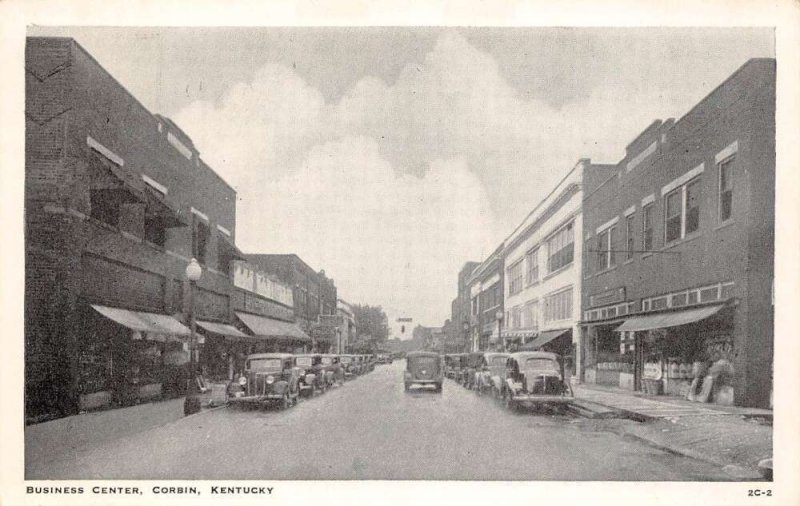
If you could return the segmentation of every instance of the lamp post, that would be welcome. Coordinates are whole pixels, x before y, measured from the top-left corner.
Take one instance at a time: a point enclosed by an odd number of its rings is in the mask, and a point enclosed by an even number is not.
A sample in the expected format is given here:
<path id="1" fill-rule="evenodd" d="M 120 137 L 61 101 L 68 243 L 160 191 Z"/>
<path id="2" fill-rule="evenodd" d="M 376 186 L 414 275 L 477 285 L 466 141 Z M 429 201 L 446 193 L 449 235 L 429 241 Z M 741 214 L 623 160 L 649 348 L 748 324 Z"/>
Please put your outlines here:
<path id="1" fill-rule="evenodd" d="M 196 382 L 196 365 L 195 361 L 196 345 L 196 323 L 194 315 L 194 297 L 195 285 L 202 275 L 202 269 L 196 259 L 192 258 L 185 271 L 186 276 L 189 281 L 188 310 L 188 316 L 191 330 L 189 344 L 189 382 L 184 404 L 184 416 L 196 413 L 200 410 L 200 400 L 198 396 L 198 390 Z"/>
<path id="2" fill-rule="evenodd" d="M 503 311 L 502 310 L 498 310 L 495 315 L 497 322 L 497 326 L 498 334 L 497 338 L 498 342 L 500 341 L 501 337 L 501 327 L 504 315 Z"/>

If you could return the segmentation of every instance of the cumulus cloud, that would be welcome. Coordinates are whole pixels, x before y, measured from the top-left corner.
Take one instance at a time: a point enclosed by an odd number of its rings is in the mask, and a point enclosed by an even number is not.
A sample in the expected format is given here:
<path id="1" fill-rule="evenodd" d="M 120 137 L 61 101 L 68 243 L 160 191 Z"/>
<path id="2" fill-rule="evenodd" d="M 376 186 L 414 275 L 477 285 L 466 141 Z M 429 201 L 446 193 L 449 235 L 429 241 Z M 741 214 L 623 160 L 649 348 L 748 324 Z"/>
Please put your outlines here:
<path id="1" fill-rule="evenodd" d="M 178 113 L 174 119 L 192 136 L 205 159 L 239 191 L 237 242 L 248 252 L 294 252 L 335 278 L 344 299 L 384 305 L 396 313 L 404 312 L 427 325 L 440 324 L 448 316 L 458 269 L 465 260 L 482 260 L 580 157 L 591 155 L 605 162 L 618 160 L 625 145 L 619 139 L 630 139 L 664 110 L 673 110 L 680 97 L 645 88 L 626 91 L 640 94 L 639 106 L 629 111 L 618 110 L 628 80 L 614 85 L 615 75 L 607 76 L 608 84 L 584 99 L 556 109 L 507 84 L 494 57 L 474 47 L 456 31 L 444 32 L 423 60 L 407 64 L 393 83 L 365 75 L 335 103 L 326 103 L 322 95 L 291 68 L 278 64 L 265 65 L 250 82 L 234 85 L 217 103 L 197 101 Z"/>

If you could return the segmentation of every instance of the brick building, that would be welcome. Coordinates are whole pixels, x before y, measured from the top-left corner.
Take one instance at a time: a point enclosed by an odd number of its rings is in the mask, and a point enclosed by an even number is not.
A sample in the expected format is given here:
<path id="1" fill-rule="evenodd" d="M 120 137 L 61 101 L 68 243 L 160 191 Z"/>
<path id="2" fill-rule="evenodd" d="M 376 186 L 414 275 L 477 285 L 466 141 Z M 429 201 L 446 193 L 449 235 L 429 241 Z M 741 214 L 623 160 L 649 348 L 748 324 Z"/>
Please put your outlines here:
<path id="1" fill-rule="evenodd" d="M 469 288 L 470 300 L 470 327 L 469 331 L 471 351 L 483 351 L 500 348 L 500 328 L 502 324 L 504 266 L 502 253 L 505 244 L 501 244 L 496 250 L 473 271 L 466 284 Z"/>
<path id="2" fill-rule="evenodd" d="M 324 270 L 317 272 L 295 254 L 247 254 L 248 262 L 264 272 L 272 274 L 285 283 L 292 287 L 295 320 L 299 327 L 314 339 L 314 347 L 319 351 L 328 352 L 336 339 L 335 326 L 325 324 L 320 322 L 319 315 L 337 315 L 337 291 L 333 280 L 327 277 Z"/>
<path id="3" fill-rule="evenodd" d="M 236 192 L 201 159 L 190 138 L 168 118 L 150 113 L 75 41 L 68 38 L 28 38 L 26 48 L 26 153 L 25 168 L 26 284 L 25 288 L 26 416 L 32 420 L 68 414 L 132 397 L 137 399 L 160 395 L 170 380 L 163 375 L 168 362 L 187 350 L 186 305 L 189 287 L 184 271 L 192 256 L 204 267 L 193 298 L 197 320 L 224 325 L 232 324 L 230 270 L 232 261 L 243 256 L 235 246 Z"/>
<path id="4" fill-rule="evenodd" d="M 764 407 L 770 406 L 773 327 L 775 144 L 775 61 L 770 59 L 751 59 L 679 120 L 656 121 L 628 145 L 625 157 L 617 165 L 588 169 L 584 175 L 584 238 L 583 323 L 585 380 L 633 389 L 658 389 L 683 396 L 690 391 L 715 402 Z M 713 390 L 702 391 L 696 378 L 708 366 L 715 379 Z"/>
<path id="5" fill-rule="evenodd" d="M 465 263 L 459 271 L 457 285 L 457 296 L 451 303 L 451 324 L 453 335 L 453 348 L 460 352 L 468 351 L 470 347 L 469 337 L 470 333 L 471 299 L 469 281 L 473 271 L 480 265 L 480 262 L 469 261 Z"/>

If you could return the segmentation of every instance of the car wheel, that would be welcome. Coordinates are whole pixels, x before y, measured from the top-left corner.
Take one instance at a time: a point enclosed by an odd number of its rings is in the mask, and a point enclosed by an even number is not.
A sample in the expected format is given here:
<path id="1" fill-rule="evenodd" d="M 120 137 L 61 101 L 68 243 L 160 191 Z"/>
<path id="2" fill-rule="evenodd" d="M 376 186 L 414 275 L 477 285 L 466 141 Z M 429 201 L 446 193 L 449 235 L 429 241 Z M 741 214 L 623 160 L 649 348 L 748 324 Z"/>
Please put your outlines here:
<path id="1" fill-rule="evenodd" d="M 436 386 L 436 392 L 441 393 L 443 389 L 442 384 L 443 383 L 437 383 Z"/>
<path id="2" fill-rule="evenodd" d="M 281 409 L 285 410 L 289 408 L 292 404 L 291 405 L 291 401 L 288 391 L 283 398 L 281 402 Z"/>

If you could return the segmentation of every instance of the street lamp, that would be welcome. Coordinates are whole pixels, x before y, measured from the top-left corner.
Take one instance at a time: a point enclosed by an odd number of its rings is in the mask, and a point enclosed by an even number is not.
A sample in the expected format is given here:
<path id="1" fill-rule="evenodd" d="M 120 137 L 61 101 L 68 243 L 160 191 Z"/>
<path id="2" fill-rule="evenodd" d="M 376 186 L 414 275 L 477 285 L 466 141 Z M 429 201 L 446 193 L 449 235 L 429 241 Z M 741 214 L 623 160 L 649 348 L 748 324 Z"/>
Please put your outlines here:
<path id="1" fill-rule="evenodd" d="M 498 335 L 497 338 L 498 342 L 500 341 L 501 337 L 501 325 L 503 320 L 504 314 L 502 310 L 498 310 L 495 315 L 497 322 Z"/>
<path id="2" fill-rule="evenodd" d="M 196 381 L 196 367 L 195 360 L 196 338 L 196 323 L 194 315 L 194 297 L 195 285 L 202 275 L 202 269 L 196 259 L 192 258 L 185 270 L 186 277 L 189 281 L 188 310 L 188 315 L 191 331 L 189 345 L 189 372 L 190 380 L 188 386 L 184 404 L 184 416 L 196 413 L 200 411 L 200 402 Z"/>

